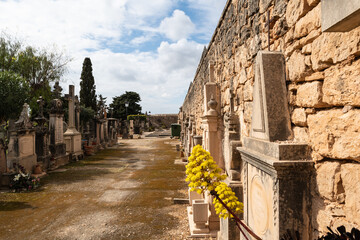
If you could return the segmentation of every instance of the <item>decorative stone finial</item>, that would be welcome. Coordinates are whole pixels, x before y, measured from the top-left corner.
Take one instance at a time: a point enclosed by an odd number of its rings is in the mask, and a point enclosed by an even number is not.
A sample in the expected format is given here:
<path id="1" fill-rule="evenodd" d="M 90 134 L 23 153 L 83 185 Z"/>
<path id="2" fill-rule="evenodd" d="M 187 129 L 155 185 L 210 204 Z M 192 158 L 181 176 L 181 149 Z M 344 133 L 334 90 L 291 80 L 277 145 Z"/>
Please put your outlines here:
<path id="1" fill-rule="evenodd" d="M 218 104 L 214 98 L 213 94 L 212 96 L 211 94 L 211 98 L 209 102 L 208 103 L 209 111 L 208 109 L 207 115 L 216 116 L 218 115 L 216 114 L 218 114 L 216 110 L 217 104 Z"/>

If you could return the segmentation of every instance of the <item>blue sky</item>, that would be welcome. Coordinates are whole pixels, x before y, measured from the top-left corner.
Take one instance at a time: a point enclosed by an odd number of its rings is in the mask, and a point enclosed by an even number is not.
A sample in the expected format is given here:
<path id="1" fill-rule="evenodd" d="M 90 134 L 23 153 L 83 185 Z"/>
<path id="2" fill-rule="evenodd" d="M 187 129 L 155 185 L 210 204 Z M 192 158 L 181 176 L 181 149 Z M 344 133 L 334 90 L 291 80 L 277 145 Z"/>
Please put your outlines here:
<path id="1" fill-rule="evenodd" d="M 44 48 L 55 49 L 65 53 L 73 59 L 68 65 L 69 71 L 60 82 L 66 92 L 69 84 L 75 84 L 75 92 L 79 91 L 80 76 L 84 57 L 91 57 L 97 93 L 107 97 L 107 104 L 112 103 L 112 97 L 121 95 L 126 91 L 134 91 L 140 94 L 142 101 L 143 112 L 147 111 L 153 113 L 177 113 L 183 101 L 190 83 L 193 79 L 204 46 L 208 44 L 227 0 L 90 0 L 64 0 L 60 1 L 50 0 L 21 0 L 7 1 L 1 0 L 0 5 L 0 31 L 23 40 L 28 44 Z"/>

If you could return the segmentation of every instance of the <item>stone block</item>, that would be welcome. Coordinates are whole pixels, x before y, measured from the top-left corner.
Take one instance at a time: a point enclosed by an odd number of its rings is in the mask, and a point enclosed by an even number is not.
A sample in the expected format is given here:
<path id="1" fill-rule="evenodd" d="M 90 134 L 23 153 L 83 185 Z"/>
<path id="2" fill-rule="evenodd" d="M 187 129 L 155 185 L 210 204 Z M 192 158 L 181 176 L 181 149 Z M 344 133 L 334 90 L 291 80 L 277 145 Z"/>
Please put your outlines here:
<path id="1" fill-rule="evenodd" d="M 290 27 L 291 27 L 303 16 L 310 10 L 310 7 L 308 5 L 307 0 L 290 0 L 287 5 L 286 15 L 286 19 L 289 26 Z"/>
<path id="2" fill-rule="evenodd" d="M 352 163 L 349 163 L 341 165 L 341 178 L 345 193 L 345 214 L 347 219 L 355 224 L 360 225 L 360 183 L 359 185 L 360 179 L 360 164 Z"/>
<path id="3" fill-rule="evenodd" d="M 293 128 L 294 140 L 295 142 L 308 143 L 309 139 L 308 132 L 307 128 L 301 127 L 297 127 L 297 126 Z"/>
<path id="4" fill-rule="evenodd" d="M 305 77 L 305 81 L 313 81 L 320 80 L 324 80 L 325 76 L 325 73 L 323 72 L 316 72 L 314 73 L 309 76 L 307 76 Z"/>
<path id="5" fill-rule="evenodd" d="M 269 7 L 270 5 L 273 1 L 274 0 L 260 0 L 259 5 L 259 11 L 260 13 L 264 13 Z"/>
<path id="6" fill-rule="evenodd" d="M 250 80 L 249 80 L 247 81 L 246 81 L 243 92 L 244 97 L 244 101 L 252 101 L 253 99 L 253 86 Z"/>
<path id="7" fill-rule="evenodd" d="M 273 17 L 280 18 L 284 15 L 286 11 L 287 1 L 285 0 L 275 0 L 274 7 L 272 14 Z"/>
<path id="8" fill-rule="evenodd" d="M 307 35 L 312 31 L 318 28 L 320 28 L 321 24 L 320 21 L 320 17 L 321 13 L 320 12 L 321 4 L 320 4 L 314 8 L 298 21 L 295 25 L 294 34 L 294 38 L 298 39 L 303 37 Z"/>
<path id="9" fill-rule="evenodd" d="M 312 46 L 312 52 L 311 57 L 312 63 L 312 67 L 314 71 L 319 71 L 328 67 L 334 64 L 341 62 L 345 60 L 350 56 L 359 54 L 360 50 L 359 40 L 360 38 L 360 27 L 346 33 L 323 33 L 317 38 L 313 41 Z"/>
<path id="10" fill-rule="evenodd" d="M 306 76 L 310 74 L 311 69 L 310 67 L 306 65 L 305 56 L 306 55 L 301 54 L 301 50 L 300 52 L 299 50 L 292 53 L 290 58 L 287 63 L 287 65 L 289 73 L 289 80 L 292 81 L 296 82 L 303 81 Z"/>
<path id="11" fill-rule="evenodd" d="M 309 150 L 307 144 L 298 143 L 294 142 L 274 142 L 276 143 L 261 140 L 249 137 L 243 137 L 243 144 L 244 148 L 250 149 L 254 151 L 278 160 L 282 160 L 287 161 L 285 160 L 308 159 Z"/>
<path id="12" fill-rule="evenodd" d="M 295 125 L 300 126 L 307 126 L 307 116 L 304 108 L 297 108 L 292 112 L 291 119 L 291 120 Z"/>
<path id="13" fill-rule="evenodd" d="M 321 0 L 307 0 L 308 5 L 311 7 L 313 7 L 317 5 L 320 1 Z"/>
<path id="14" fill-rule="evenodd" d="M 325 162 L 317 165 L 316 174 L 316 181 L 317 189 L 321 197 L 328 200 L 333 201 L 335 201 L 335 195 L 334 191 L 335 183 L 335 176 L 340 170 L 340 163 L 336 162 Z"/>
<path id="15" fill-rule="evenodd" d="M 349 31 L 358 26 L 360 26 L 360 1 L 356 0 L 345 0 L 347 1 L 339 0 L 328 0 L 323 2 L 321 11 L 322 29 L 325 32 L 344 32 Z"/>
<path id="16" fill-rule="evenodd" d="M 351 65 L 344 66 L 340 65 L 335 66 L 325 70 L 325 77 L 323 87 L 323 101 L 331 105 L 340 106 L 349 105 L 356 106 L 360 106 L 360 59 Z"/>
<path id="17" fill-rule="evenodd" d="M 345 113 L 340 109 L 335 109 L 331 110 L 319 111 L 318 113 L 308 116 L 309 136 L 312 149 L 324 157 L 335 159 L 350 159 L 360 161 L 360 110 L 354 109 Z"/>
<path id="18" fill-rule="evenodd" d="M 313 81 L 315 82 L 311 82 L 303 84 L 298 87 L 297 94 L 296 105 L 302 107 L 310 107 L 319 108 L 327 106 L 322 100 L 323 95 L 322 90 L 322 82 L 318 81 Z"/>

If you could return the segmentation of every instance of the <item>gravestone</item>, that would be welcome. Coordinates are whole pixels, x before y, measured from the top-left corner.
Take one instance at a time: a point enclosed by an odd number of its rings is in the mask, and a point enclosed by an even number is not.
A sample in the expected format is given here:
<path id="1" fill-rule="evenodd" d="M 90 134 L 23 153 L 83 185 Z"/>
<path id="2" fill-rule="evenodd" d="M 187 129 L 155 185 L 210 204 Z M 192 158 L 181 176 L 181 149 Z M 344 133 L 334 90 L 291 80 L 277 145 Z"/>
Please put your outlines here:
<path id="1" fill-rule="evenodd" d="M 49 124 L 50 138 L 50 143 L 49 147 L 50 149 L 52 162 L 50 167 L 53 168 L 57 166 L 61 166 L 67 164 L 69 161 L 69 154 L 66 153 L 66 145 L 64 141 L 63 118 L 64 114 L 63 113 L 63 102 L 59 99 L 54 99 L 51 101 L 50 116 Z"/>
<path id="2" fill-rule="evenodd" d="M 71 156 L 70 158 L 74 160 L 79 158 L 83 156 L 83 153 L 81 143 L 81 133 L 78 132 L 75 126 L 75 98 L 76 100 L 74 93 L 74 85 L 69 85 L 69 94 L 65 95 L 68 101 L 68 116 L 69 118 L 68 123 L 68 127 L 65 133 L 64 134 L 64 138 L 66 146 L 66 152 Z"/>
<path id="3" fill-rule="evenodd" d="M 15 127 L 11 126 L 9 131 L 10 135 L 8 147 L 7 166 L 8 169 L 13 169 L 13 165 L 14 163 L 22 165 L 28 172 L 32 172 L 34 167 L 37 163 L 37 156 L 35 150 L 35 131 L 29 118 L 29 106 L 25 103 L 22 110 L 19 120 L 15 122 Z"/>
<path id="4" fill-rule="evenodd" d="M 282 53 L 274 52 L 260 51 L 256 57 L 252 123 L 250 136 L 242 139 L 243 146 L 238 148 L 243 162 L 242 170 L 243 180 L 244 221 L 262 240 L 278 239 L 289 230 L 299 231 L 300 239 L 309 240 L 311 235 L 310 224 L 308 220 L 310 216 L 309 208 L 310 200 L 310 181 L 312 165 L 312 161 L 305 160 L 308 156 L 308 145 L 291 142 L 292 136 L 287 100 L 285 78 L 285 61 Z"/>

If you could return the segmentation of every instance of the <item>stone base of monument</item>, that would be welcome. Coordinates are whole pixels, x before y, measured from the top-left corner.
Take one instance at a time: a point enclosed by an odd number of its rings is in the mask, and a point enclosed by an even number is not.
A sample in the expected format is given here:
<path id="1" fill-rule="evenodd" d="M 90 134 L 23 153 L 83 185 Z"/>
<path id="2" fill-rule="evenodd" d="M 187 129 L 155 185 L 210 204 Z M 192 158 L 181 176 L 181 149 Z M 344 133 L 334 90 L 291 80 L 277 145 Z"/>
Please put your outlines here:
<path id="1" fill-rule="evenodd" d="M 9 156 L 8 161 L 10 167 L 11 169 L 14 163 L 15 163 L 20 165 L 24 167 L 28 173 L 32 173 L 33 171 L 34 166 L 36 166 L 37 162 L 37 156 L 35 155 L 30 155 L 30 156 L 19 158 L 15 158 L 11 159 Z"/>
<path id="2" fill-rule="evenodd" d="M 311 239 L 309 235 L 311 232 L 309 220 L 310 218 L 310 199 L 311 195 L 310 191 L 310 187 L 313 168 L 313 162 L 307 160 L 308 148 L 307 144 L 303 144 L 288 142 L 268 142 L 252 138 L 243 138 L 244 146 L 237 148 L 240 151 L 243 162 L 244 180 L 243 186 L 244 190 L 244 221 L 254 232 L 264 240 L 278 239 L 289 230 L 294 230 L 300 232 L 300 238 L 306 240 Z"/>
<path id="3" fill-rule="evenodd" d="M 66 146 L 66 153 L 70 155 L 70 159 L 73 160 L 77 160 L 83 157 L 83 152 L 81 146 L 81 134 L 77 132 L 74 133 L 70 132 L 71 133 L 65 132 L 64 134 L 64 138 Z"/>
<path id="4" fill-rule="evenodd" d="M 187 209 L 189 225 L 190 233 L 190 238 L 207 238 L 211 237 L 212 238 L 216 238 L 217 234 L 217 231 L 210 231 L 208 225 L 207 226 L 206 222 L 204 226 L 199 228 L 199 225 L 197 226 L 194 221 L 193 212 L 193 208 L 192 206 L 188 206 Z"/>
<path id="5" fill-rule="evenodd" d="M 64 165 L 68 164 L 70 161 L 70 155 L 68 154 L 66 154 L 62 156 L 58 156 L 53 159 L 52 165 L 50 169 L 52 170 Z"/>

